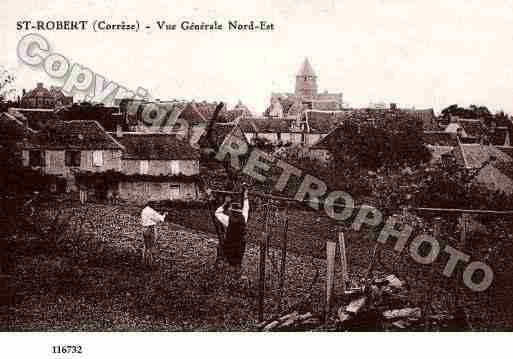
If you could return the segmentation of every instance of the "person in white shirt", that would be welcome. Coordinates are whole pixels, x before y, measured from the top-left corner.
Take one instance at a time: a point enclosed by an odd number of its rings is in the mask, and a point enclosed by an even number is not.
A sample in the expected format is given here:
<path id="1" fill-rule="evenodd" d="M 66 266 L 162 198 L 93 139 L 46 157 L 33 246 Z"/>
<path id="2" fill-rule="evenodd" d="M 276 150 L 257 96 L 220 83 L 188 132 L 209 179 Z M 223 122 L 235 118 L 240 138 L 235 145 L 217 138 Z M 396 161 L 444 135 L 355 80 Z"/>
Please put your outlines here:
<path id="1" fill-rule="evenodd" d="M 245 239 L 246 227 L 249 211 L 249 202 L 247 190 L 244 190 L 243 206 L 241 208 L 240 204 L 231 202 L 230 198 L 226 197 L 224 203 L 216 210 L 215 215 L 218 221 L 222 224 L 226 231 L 225 237 L 221 244 L 221 259 L 225 261 L 236 270 L 240 276 L 241 270 L 241 266 L 245 251 L 246 243 Z M 224 210 L 227 206 L 229 210 L 229 215 L 225 214 Z"/>
<path id="2" fill-rule="evenodd" d="M 141 213 L 141 224 L 143 228 L 144 248 L 143 256 L 143 260 L 147 265 L 152 265 L 154 260 L 154 252 L 156 244 L 156 227 L 157 223 L 165 221 L 166 215 L 167 217 L 167 212 L 160 214 L 151 207 L 151 203 L 149 201 L 145 206 Z"/>

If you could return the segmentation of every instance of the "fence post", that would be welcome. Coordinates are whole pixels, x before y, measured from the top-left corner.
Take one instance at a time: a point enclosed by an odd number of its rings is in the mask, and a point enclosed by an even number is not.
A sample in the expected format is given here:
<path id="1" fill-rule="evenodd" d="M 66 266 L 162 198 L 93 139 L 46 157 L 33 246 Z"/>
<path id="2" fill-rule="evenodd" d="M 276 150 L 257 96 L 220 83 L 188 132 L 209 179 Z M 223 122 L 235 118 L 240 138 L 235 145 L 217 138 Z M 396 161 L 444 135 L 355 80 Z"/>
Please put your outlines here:
<path id="1" fill-rule="evenodd" d="M 281 254 L 280 272 L 279 285 L 279 292 L 278 313 L 281 313 L 282 307 L 283 297 L 283 293 L 285 278 L 285 273 L 287 250 L 287 243 L 288 221 L 288 217 L 285 221 L 284 231 L 282 239 Z"/>
<path id="2" fill-rule="evenodd" d="M 264 318 L 264 308 L 265 286 L 266 263 L 267 251 L 267 233 L 264 232 L 259 241 L 259 248 L 260 252 L 259 255 L 260 259 L 259 264 L 259 287 L 258 308 L 258 321 L 262 322 Z"/>
<path id="3" fill-rule="evenodd" d="M 348 270 L 346 252 L 344 234 L 341 230 L 338 235 L 339 246 L 341 259 L 342 271 L 342 285 L 343 291 L 346 291 L 346 283 L 348 279 Z"/>
<path id="4" fill-rule="evenodd" d="M 471 216 L 467 213 L 462 213 L 461 217 L 460 218 L 461 229 L 460 240 L 460 248 L 465 250 L 466 246 L 467 226 L 469 220 L 469 216 Z"/>
<path id="5" fill-rule="evenodd" d="M 334 284 L 335 254 L 336 256 L 336 241 L 331 239 L 326 242 L 326 258 L 327 262 L 326 283 L 326 292 L 325 315 L 325 320 L 327 320 L 330 313 L 331 305 L 331 301 Z"/>
<path id="6" fill-rule="evenodd" d="M 430 327 L 430 323 L 429 316 L 431 312 L 431 304 L 433 297 L 433 291 L 429 291 L 425 293 L 424 298 L 425 305 L 424 306 L 424 331 L 428 331 Z M 440 241 L 442 218 L 440 217 L 434 217 L 434 224 L 433 235 L 436 241 Z M 429 276 L 428 280 L 431 285 L 433 281 L 434 272 L 434 268 L 432 265 L 429 271 Z"/>

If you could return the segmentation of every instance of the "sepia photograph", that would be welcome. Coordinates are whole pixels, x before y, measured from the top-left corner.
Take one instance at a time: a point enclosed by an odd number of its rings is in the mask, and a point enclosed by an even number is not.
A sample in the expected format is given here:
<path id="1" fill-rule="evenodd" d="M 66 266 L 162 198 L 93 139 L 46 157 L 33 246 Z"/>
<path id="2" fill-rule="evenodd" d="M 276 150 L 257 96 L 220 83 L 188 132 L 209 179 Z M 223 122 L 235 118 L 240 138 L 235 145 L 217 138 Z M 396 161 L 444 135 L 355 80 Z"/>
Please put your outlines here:
<path id="1" fill-rule="evenodd" d="M 481 332 L 511 332 L 513 328 L 513 177 L 513 70 L 508 52 L 513 26 L 513 1 L 382 1 L 308 0 L 188 2 L 180 0 L 122 1 L 7 0 L 0 6 L 2 54 L 0 64 L 0 338 L 8 342 L 12 334 L 35 335 L 44 342 L 41 357 L 111 357 L 92 353 L 80 336 L 89 332 L 134 335 L 133 344 L 148 332 L 162 335 L 161 340 L 200 340 L 190 332 L 231 333 L 248 345 L 263 332 L 269 340 L 294 332 L 284 345 L 328 334 L 334 342 L 358 336 L 354 343 L 362 348 L 379 336 L 374 355 L 391 340 L 416 331 L 423 340 L 463 332 L 471 340 Z M 76 334 L 71 341 L 44 336 L 49 333 Z"/>

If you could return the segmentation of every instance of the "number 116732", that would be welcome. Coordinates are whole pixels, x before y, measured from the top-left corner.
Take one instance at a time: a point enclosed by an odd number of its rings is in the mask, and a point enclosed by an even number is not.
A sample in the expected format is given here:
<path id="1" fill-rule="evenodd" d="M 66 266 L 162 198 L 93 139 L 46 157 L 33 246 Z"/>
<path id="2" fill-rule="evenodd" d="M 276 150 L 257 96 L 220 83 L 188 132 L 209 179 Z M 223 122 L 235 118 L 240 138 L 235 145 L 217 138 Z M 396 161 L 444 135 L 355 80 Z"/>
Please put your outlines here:
<path id="1" fill-rule="evenodd" d="M 51 353 L 54 354 L 82 354 L 82 346 L 78 345 L 56 345 L 51 347 Z"/>

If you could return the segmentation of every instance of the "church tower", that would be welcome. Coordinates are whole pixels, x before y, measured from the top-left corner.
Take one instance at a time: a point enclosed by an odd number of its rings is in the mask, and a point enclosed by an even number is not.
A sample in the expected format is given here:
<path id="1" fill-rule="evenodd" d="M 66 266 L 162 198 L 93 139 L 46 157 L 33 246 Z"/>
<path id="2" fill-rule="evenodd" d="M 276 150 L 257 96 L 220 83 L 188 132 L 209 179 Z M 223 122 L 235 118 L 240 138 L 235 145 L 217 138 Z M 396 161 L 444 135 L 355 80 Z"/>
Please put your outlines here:
<path id="1" fill-rule="evenodd" d="M 307 58 L 306 57 L 296 77 L 295 95 L 302 100 L 310 100 L 314 99 L 317 95 L 317 77 L 312 67 Z"/>

